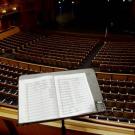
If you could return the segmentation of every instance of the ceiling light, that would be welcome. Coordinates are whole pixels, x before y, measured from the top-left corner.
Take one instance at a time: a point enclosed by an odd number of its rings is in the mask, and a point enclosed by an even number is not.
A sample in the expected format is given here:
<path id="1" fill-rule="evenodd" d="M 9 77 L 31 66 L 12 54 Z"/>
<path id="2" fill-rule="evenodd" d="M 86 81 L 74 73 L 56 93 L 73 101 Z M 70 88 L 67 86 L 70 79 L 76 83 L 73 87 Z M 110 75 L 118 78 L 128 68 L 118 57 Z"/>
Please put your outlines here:
<path id="1" fill-rule="evenodd" d="M 12 10 L 16 11 L 18 9 L 15 7 L 13 7 Z"/>
<path id="2" fill-rule="evenodd" d="M 3 9 L 2 12 L 3 14 L 7 12 L 6 9 Z"/>

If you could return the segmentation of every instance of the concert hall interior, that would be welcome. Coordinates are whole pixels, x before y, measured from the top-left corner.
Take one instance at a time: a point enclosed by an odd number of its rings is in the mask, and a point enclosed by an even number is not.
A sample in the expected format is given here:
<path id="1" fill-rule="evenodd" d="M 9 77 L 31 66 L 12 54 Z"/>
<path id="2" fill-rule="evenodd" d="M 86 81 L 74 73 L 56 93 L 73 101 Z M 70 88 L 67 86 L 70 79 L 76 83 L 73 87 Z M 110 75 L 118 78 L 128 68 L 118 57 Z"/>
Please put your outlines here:
<path id="1" fill-rule="evenodd" d="M 61 71 L 78 69 L 93 68 L 96 74 L 97 79 L 103 98 L 106 108 L 105 112 L 70 118 L 71 119 L 65 119 L 66 135 L 135 135 L 135 0 L 0 0 L 0 135 L 61 135 L 61 121 L 56 121 L 40 123 L 35 123 L 23 125 L 18 125 L 18 82 L 19 76 L 26 74 L 30 74 L 54 72 Z"/>

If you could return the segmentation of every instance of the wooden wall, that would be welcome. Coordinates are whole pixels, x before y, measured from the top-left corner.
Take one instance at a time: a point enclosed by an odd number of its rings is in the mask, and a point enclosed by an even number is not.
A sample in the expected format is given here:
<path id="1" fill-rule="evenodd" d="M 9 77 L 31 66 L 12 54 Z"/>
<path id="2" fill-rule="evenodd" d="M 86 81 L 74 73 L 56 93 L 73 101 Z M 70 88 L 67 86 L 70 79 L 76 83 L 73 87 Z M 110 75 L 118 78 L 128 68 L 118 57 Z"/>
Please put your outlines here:
<path id="1" fill-rule="evenodd" d="M 20 26 L 23 28 L 28 29 L 33 27 L 36 26 L 37 15 L 36 17 L 37 13 L 38 15 L 38 11 L 40 8 L 40 0 L 36 1 L 37 0 L 30 1 L 32 0 L 25 0 L 21 1 L 23 0 L 18 0 L 17 3 L 19 5 L 20 19 Z"/>
<path id="2" fill-rule="evenodd" d="M 18 14 L 18 5 L 15 3 L 18 1 L 14 0 L 0 0 L 0 32 L 9 28 L 12 26 L 16 26 L 18 23 L 18 19 L 17 19 L 19 15 Z M 12 8 L 16 8 L 16 10 L 15 10 Z M 2 12 L 5 10 L 5 13 Z"/>
<path id="3" fill-rule="evenodd" d="M 21 1 L 23 0 L 18 0 L 17 3 L 19 6 L 20 16 L 20 20 L 21 24 L 20 24 L 22 28 L 27 29 L 32 28 L 36 26 L 42 24 L 40 23 L 45 24 L 46 24 L 50 22 L 55 20 L 55 1 L 53 0 L 25 0 Z"/>
<path id="4" fill-rule="evenodd" d="M 134 18 L 134 22 L 135 20 L 135 0 L 133 0 L 132 11 Z"/>

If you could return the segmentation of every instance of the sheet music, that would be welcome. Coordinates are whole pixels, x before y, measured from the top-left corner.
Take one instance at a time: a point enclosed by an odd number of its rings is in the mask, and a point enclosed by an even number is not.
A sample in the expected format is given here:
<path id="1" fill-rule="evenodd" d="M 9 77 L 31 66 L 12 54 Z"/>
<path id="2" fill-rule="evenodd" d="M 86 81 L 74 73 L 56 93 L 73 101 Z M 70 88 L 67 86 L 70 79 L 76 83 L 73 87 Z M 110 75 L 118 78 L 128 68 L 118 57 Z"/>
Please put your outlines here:
<path id="1" fill-rule="evenodd" d="M 79 69 L 81 70 L 76 70 L 57 72 L 49 73 L 45 73 L 33 75 L 25 75 L 20 77 L 19 80 L 19 123 L 22 124 L 27 123 L 44 121 L 58 119 L 74 116 L 77 116 L 92 112 L 92 113 L 104 110 L 100 107 L 99 103 L 103 101 L 100 91 L 99 87 L 97 87 L 98 84 L 96 78 L 94 71 L 95 70 L 89 69 Z"/>
<path id="2" fill-rule="evenodd" d="M 32 79 L 22 80 L 21 80 L 19 89 L 20 89 L 19 107 L 21 108 L 18 109 L 22 111 L 19 111 L 20 115 L 19 116 L 23 117 L 18 119 L 20 119 L 19 123 L 22 123 L 27 121 L 29 122 L 40 121 L 44 119 L 46 120 L 49 119 L 54 119 L 58 117 L 58 110 L 56 93 L 55 89 L 53 76 L 43 76 L 45 77 L 40 77 Z M 20 104 L 23 102 L 24 104 Z M 22 109 L 21 106 L 22 105 Z M 25 95 L 27 96 L 24 96 Z"/>
<path id="3" fill-rule="evenodd" d="M 81 114 L 86 113 L 93 112 L 97 111 L 95 109 L 95 105 L 90 88 L 89 87 L 85 73 L 78 73 L 76 74 L 58 75 L 54 77 L 55 81 L 56 91 L 58 99 L 58 105 L 60 110 L 59 110 L 61 118 L 62 117 L 67 117 Z"/>

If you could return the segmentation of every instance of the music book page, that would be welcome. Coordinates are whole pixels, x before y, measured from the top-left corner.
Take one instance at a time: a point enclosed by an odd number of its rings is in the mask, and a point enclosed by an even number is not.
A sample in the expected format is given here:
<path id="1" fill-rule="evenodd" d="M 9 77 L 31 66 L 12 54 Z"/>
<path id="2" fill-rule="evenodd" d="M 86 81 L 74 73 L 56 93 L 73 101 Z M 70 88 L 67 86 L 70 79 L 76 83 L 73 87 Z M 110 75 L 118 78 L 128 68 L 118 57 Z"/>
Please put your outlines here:
<path id="1" fill-rule="evenodd" d="M 95 109 L 95 105 L 90 88 L 89 87 L 85 73 L 77 73 L 79 74 L 60 75 L 53 77 L 55 78 L 56 94 L 57 92 L 59 111 L 61 117 L 69 117 L 71 116 L 83 114 L 84 113 L 93 112 L 97 111 Z"/>
<path id="2" fill-rule="evenodd" d="M 58 112 L 57 99 L 56 94 L 54 81 L 53 76 L 43 76 L 45 77 L 41 77 L 33 79 L 29 79 L 23 80 L 19 82 L 19 94 L 20 96 L 19 101 L 19 105 L 20 109 L 19 110 L 19 114 L 20 118 L 19 119 L 19 123 L 22 123 L 28 121 L 28 122 L 41 121 L 44 119 L 46 120 L 50 119 L 54 119 L 58 118 Z M 22 101 L 23 99 L 23 103 Z"/>

